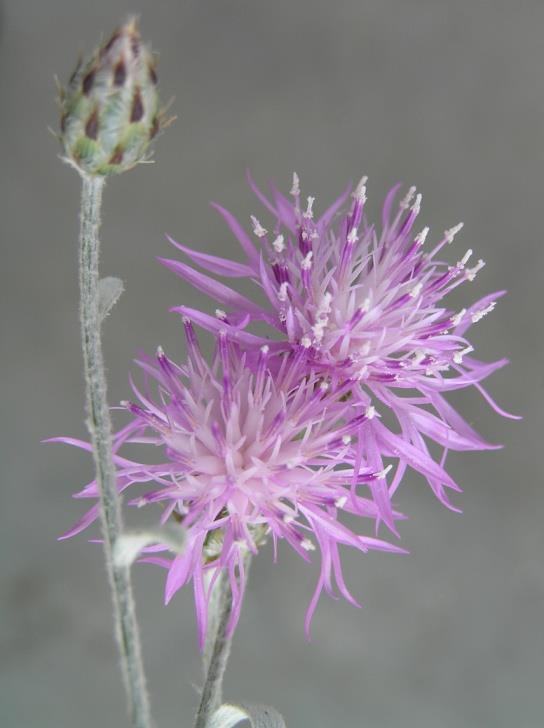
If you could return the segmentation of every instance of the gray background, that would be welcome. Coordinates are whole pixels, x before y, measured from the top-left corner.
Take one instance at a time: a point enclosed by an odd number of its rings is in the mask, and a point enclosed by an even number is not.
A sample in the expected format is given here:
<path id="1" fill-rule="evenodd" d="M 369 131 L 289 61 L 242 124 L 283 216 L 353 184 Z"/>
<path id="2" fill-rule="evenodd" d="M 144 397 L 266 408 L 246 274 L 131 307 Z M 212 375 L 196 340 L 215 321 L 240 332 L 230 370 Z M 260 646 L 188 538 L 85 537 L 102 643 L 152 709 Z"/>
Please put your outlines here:
<path id="1" fill-rule="evenodd" d="M 81 505 L 69 495 L 91 477 L 89 457 L 68 447 L 40 445 L 41 438 L 60 433 L 84 437 L 76 288 L 78 177 L 56 159 L 57 145 L 45 128 L 56 125 L 53 74 L 68 77 L 80 48 L 87 50 L 131 10 L 142 13 L 144 33 L 161 52 L 160 76 L 164 99 L 173 94 L 178 121 L 157 143 L 156 163 L 111 181 L 105 199 L 103 273 L 122 275 L 128 289 L 104 328 L 112 403 L 128 396 L 127 371 L 135 351 L 163 345 L 172 355 L 183 356 L 179 319 L 166 309 L 183 302 L 210 308 L 210 304 L 154 261 L 154 256 L 172 254 L 163 232 L 207 250 L 238 256 L 237 246 L 207 202 L 217 200 L 243 217 L 260 210 L 243 180 L 247 165 L 261 183 L 273 179 L 285 189 L 295 168 L 319 208 L 362 173 L 370 174 L 369 205 L 375 212 L 388 187 L 398 180 L 417 184 L 424 195 L 422 219 L 437 233 L 463 219 L 466 226 L 451 253 L 453 262 L 470 246 L 489 263 L 466 296 L 506 287 L 510 294 L 472 333 L 482 359 L 510 356 L 513 364 L 493 377 L 489 387 L 505 406 L 525 415 L 521 424 L 499 419 L 475 393 L 454 398 L 485 436 L 507 444 L 502 452 L 451 456 L 450 468 L 466 490 L 457 500 L 465 514 L 459 517 L 442 508 L 418 476 L 408 476 L 397 500 L 410 519 L 401 529 L 410 557 L 345 554 L 347 580 L 364 604 L 362 611 L 324 597 L 315 616 L 312 643 L 305 642 L 302 623 L 317 574 L 284 549 L 276 567 L 267 548 L 255 564 L 226 682 L 227 698 L 268 702 L 285 713 L 289 728 L 475 728 L 536 728 L 542 725 L 544 652 L 543 607 L 544 588 L 541 462 L 542 404 L 543 126 L 544 2 L 341 0 L 335 2 L 238 0 L 147 1 L 99 0 L 92 2 L 14 0 L 5 4 L 0 41 L 1 124 L 2 338 L 0 717 L 2 728 L 121 726 L 127 724 L 111 632 L 109 599 L 100 551 L 83 537 L 62 545 L 54 539 L 81 514 Z M 143 566 L 135 568 L 134 578 L 154 711 L 159 728 L 190 726 L 199 667 L 190 589 L 179 594 L 167 609 L 162 606 L 163 570 Z"/>

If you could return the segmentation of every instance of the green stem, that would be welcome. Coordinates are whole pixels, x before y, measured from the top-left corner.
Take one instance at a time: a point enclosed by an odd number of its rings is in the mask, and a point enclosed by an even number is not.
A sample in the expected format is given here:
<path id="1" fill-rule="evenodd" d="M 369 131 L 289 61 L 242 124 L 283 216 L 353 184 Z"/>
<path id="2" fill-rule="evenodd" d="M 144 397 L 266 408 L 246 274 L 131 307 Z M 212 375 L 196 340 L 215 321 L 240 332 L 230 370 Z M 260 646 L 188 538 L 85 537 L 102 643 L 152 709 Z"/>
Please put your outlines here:
<path id="1" fill-rule="evenodd" d="M 112 453 L 112 427 L 107 398 L 107 392 L 100 332 L 101 324 L 99 308 L 99 235 L 101 203 L 104 180 L 98 177 L 84 177 L 82 190 L 80 228 L 80 258 L 79 262 L 81 327 L 88 417 L 87 423 L 90 433 L 100 500 L 100 512 L 106 564 L 113 600 L 115 629 L 129 706 L 131 724 L 132 728 L 151 728 L 151 717 L 141 654 L 141 648 L 128 567 L 117 566 L 112 558 L 113 549 L 122 531 L 122 522 L 120 501 L 116 485 L 116 473 Z"/>

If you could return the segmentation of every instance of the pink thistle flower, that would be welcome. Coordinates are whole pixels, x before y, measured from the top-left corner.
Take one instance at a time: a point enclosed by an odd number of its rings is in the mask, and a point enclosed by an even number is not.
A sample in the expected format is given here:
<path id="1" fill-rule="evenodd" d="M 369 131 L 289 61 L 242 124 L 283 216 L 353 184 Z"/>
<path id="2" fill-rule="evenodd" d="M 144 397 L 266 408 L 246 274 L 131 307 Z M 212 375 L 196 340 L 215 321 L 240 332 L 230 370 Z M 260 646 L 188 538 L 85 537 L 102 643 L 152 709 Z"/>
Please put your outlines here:
<path id="1" fill-rule="evenodd" d="M 152 483 L 152 490 L 131 503 L 138 506 L 156 503 L 163 505 L 162 524 L 174 517 L 186 530 L 183 550 L 172 559 L 159 553 L 168 550 L 165 544 L 150 546 L 141 561 L 159 564 L 168 570 L 165 591 L 166 603 L 186 582 L 193 582 L 200 646 L 204 646 L 207 624 L 207 610 L 212 584 L 222 568 L 229 574 L 234 601 L 228 634 L 235 630 L 245 589 L 244 553 L 255 552 L 270 536 L 276 553 L 278 540 L 284 539 L 305 561 L 316 547 L 321 555 L 320 576 L 306 615 L 306 633 L 322 589 L 333 594 L 333 577 L 341 594 L 353 604 L 357 603 L 344 584 L 338 545 L 349 545 L 363 552 L 374 550 L 405 553 L 403 549 L 376 538 L 356 534 L 339 520 L 342 511 L 375 521 L 379 514 L 373 500 L 360 495 L 358 490 L 384 478 L 385 474 L 359 461 L 351 438 L 366 427 L 371 412 L 345 396 L 353 384 L 328 378 L 309 369 L 302 370 L 303 350 L 273 358 L 267 346 L 261 347 L 253 370 L 245 365 L 246 356 L 220 332 L 216 355 L 211 366 L 203 359 L 190 321 L 184 321 L 189 353 L 186 365 L 180 368 L 159 349 L 156 361 L 139 361 L 146 374 L 156 382 L 157 396 L 141 392 L 132 384 L 140 403 L 123 403 L 134 419 L 114 437 L 114 455 L 120 492 L 133 484 Z M 165 461 L 154 466 L 127 459 L 118 453 L 125 443 L 160 447 Z M 96 505 L 63 538 L 75 535 L 92 523 L 98 515 Z M 96 482 L 89 483 L 76 497 L 97 498 Z M 54 439 L 89 450 L 89 444 L 69 438 Z M 274 361 L 274 375 L 268 366 Z"/>
<path id="2" fill-rule="evenodd" d="M 514 418 L 497 406 L 480 382 L 507 363 L 507 359 L 485 364 L 472 356 L 473 348 L 466 336 L 469 327 L 491 311 L 504 291 L 496 292 L 459 311 L 451 310 L 442 300 L 459 285 L 472 282 L 485 263 L 480 260 L 470 266 L 473 250 L 468 250 L 454 265 L 439 258 L 461 228 L 462 224 L 445 231 L 438 243 L 426 250 L 424 245 L 429 228 L 414 231 L 422 200 L 413 187 L 395 209 L 396 185 L 385 198 L 380 230 L 365 219 L 366 177 L 359 183 L 346 210 L 349 189 L 318 218 L 313 196 L 302 202 L 299 179 L 295 173 L 290 200 L 273 188 L 272 202 L 250 180 L 250 184 L 272 220 L 266 227 L 253 215 L 250 223 L 261 250 L 256 249 L 250 236 L 231 213 L 216 205 L 247 257 L 243 264 L 199 252 L 170 240 L 198 266 L 223 277 L 248 278 L 257 284 L 267 300 L 263 306 L 255 303 L 224 284 L 176 260 L 160 259 L 167 267 L 225 307 L 218 318 L 184 306 L 174 309 L 212 332 L 224 331 L 250 353 L 267 342 L 276 351 L 290 351 L 302 356 L 306 366 L 341 383 L 351 379 L 350 396 L 369 413 L 390 410 L 398 424 L 393 431 L 377 416 L 367 423 L 357 439 L 355 467 L 363 463 L 376 471 L 384 469 L 384 458 L 392 459 L 397 465 L 389 487 L 384 479 L 370 484 L 382 520 L 395 532 L 391 498 L 409 465 L 424 476 L 439 500 L 454 510 L 445 489 L 461 490 L 443 467 L 449 450 L 481 450 L 501 447 L 484 441 L 447 401 L 443 394 L 473 385 L 499 414 Z M 273 343 L 246 330 L 248 323 L 265 322 L 282 337 Z M 435 463 L 425 440 L 429 439 L 442 447 L 442 457 Z"/>

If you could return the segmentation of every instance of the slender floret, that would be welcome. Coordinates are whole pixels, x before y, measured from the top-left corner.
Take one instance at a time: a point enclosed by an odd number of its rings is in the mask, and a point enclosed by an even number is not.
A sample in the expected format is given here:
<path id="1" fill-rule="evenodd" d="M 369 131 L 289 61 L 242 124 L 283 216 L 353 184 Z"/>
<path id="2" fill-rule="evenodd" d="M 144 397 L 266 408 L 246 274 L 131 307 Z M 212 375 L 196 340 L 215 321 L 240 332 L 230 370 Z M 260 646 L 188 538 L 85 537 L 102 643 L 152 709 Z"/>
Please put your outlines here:
<path id="1" fill-rule="evenodd" d="M 342 387 L 350 379 L 349 397 L 353 403 L 376 415 L 357 439 L 357 460 L 377 470 L 384 469 L 384 457 L 397 463 L 388 487 L 385 480 L 372 486 L 381 519 L 394 531 L 391 498 L 409 465 L 423 474 L 440 501 L 452 508 L 446 489 L 461 490 L 443 467 L 448 450 L 477 450 L 498 447 L 485 442 L 446 401 L 444 393 L 473 385 L 499 413 L 508 416 L 492 400 L 479 382 L 507 363 L 505 359 L 485 364 L 472 356 L 473 348 L 465 335 L 470 326 L 492 310 L 503 291 L 486 296 L 462 311 L 453 310 L 442 300 L 459 285 L 472 282 L 484 264 L 482 260 L 472 263 L 472 249 L 451 265 L 441 257 L 462 227 L 462 223 L 445 231 L 436 244 L 424 245 L 430 229 L 416 227 L 422 200 L 413 187 L 395 207 L 398 185 L 386 196 L 379 230 L 366 219 L 367 179 L 363 178 L 349 200 L 349 189 L 320 216 L 316 213 L 319 205 L 314 197 L 301 198 L 300 179 L 294 174 L 290 200 L 275 189 L 269 201 L 250 179 L 251 186 L 268 213 L 260 221 L 252 217 L 256 247 L 247 231 L 228 211 L 216 206 L 241 245 L 247 260 L 236 262 L 199 252 L 173 241 L 197 266 L 222 277 L 251 279 L 260 288 L 266 303 L 257 304 L 223 283 L 177 260 L 161 259 L 175 273 L 215 299 L 224 308 L 221 319 L 181 305 L 175 310 L 213 332 L 222 330 L 248 352 L 248 361 L 255 361 L 255 351 L 263 345 L 301 357 L 303 367 L 334 378 Z M 274 342 L 247 330 L 248 324 L 264 322 L 277 331 Z M 426 440 L 437 442 L 444 452 L 438 462 L 432 458 Z M 397 423 L 390 428 L 379 415 L 389 409 Z"/>
<path id="2" fill-rule="evenodd" d="M 386 473 L 358 459 L 354 442 L 367 428 L 374 411 L 346 396 L 352 385 L 302 367 L 302 350 L 274 356 L 267 346 L 261 347 L 254 368 L 246 367 L 246 355 L 220 331 L 217 351 L 211 366 L 203 359 L 191 322 L 184 320 L 189 355 L 183 368 L 173 363 L 160 348 L 155 361 L 141 360 L 147 379 L 155 382 L 156 395 L 133 386 L 139 403 L 123 402 L 133 421 L 117 433 L 114 444 L 119 491 L 139 482 L 153 484 L 150 491 L 132 502 L 136 505 L 159 504 L 163 506 L 162 522 L 175 520 L 186 530 L 182 552 L 171 558 L 158 552 L 167 550 L 166 543 L 148 547 L 142 561 L 160 564 L 168 570 L 165 593 L 167 603 L 186 582 L 193 581 L 200 643 L 206 636 L 208 602 L 212 586 L 221 568 L 229 574 L 234 603 L 228 632 L 232 632 L 238 619 L 245 586 L 244 555 L 247 550 L 255 553 L 269 536 L 275 548 L 282 538 L 306 561 L 314 549 L 321 555 L 320 577 L 306 617 L 306 630 L 323 587 L 331 594 L 333 578 L 342 596 L 356 604 L 345 585 L 340 564 L 339 545 L 347 545 L 363 551 L 374 550 L 404 552 L 400 548 L 371 536 L 358 535 L 341 522 L 342 511 L 368 519 L 372 529 L 379 512 L 367 491 L 372 484 L 382 481 Z M 165 461 L 152 465 L 128 459 L 118 453 L 124 444 L 160 447 Z M 80 532 L 96 519 L 96 506 L 66 536 Z M 96 498 L 97 490 L 93 481 L 77 497 Z M 88 444 L 68 438 L 57 439 L 87 449 Z"/>

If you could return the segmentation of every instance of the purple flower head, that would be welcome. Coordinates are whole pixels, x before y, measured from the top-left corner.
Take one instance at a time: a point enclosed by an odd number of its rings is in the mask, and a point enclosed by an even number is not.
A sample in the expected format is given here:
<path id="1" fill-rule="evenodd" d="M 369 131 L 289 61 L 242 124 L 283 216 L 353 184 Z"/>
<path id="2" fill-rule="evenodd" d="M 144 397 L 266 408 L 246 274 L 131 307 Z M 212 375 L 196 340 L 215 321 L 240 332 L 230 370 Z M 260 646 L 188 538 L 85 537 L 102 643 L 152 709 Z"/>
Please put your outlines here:
<path id="1" fill-rule="evenodd" d="M 182 306 L 174 309 L 213 332 L 224 331 L 250 354 L 267 342 L 276 352 L 287 351 L 300 358 L 304 367 L 343 384 L 350 379 L 350 400 L 370 411 L 391 411 L 397 424 L 390 428 L 378 416 L 362 428 L 357 439 L 355 467 L 363 463 L 376 471 L 384 469 L 384 457 L 397 462 L 389 487 L 384 480 L 370 485 L 382 521 L 395 531 L 391 499 L 408 465 L 423 474 L 439 500 L 452 509 L 446 489 L 461 490 L 443 467 L 448 450 L 478 450 L 499 447 L 485 442 L 446 401 L 444 393 L 473 385 L 498 412 L 506 416 L 482 387 L 481 381 L 508 362 L 504 359 L 485 364 L 472 356 L 473 348 L 466 336 L 469 327 L 491 311 L 504 291 L 496 292 L 461 310 L 452 310 L 442 300 L 461 284 L 471 283 L 485 263 L 472 261 L 471 249 L 452 265 L 440 258 L 463 225 L 446 230 L 437 243 L 425 246 L 429 228 L 416 229 L 422 198 L 412 187 L 398 205 L 394 205 L 399 186 L 392 188 L 384 203 L 380 229 L 369 222 L 365 216 L 366 178 L 360 181 L 348 205 L 349 189 L 319 217 L 315 198 L 301 199 L 299 178 L 294 174 L 290 200 L 273 188 L 272 200 L 267 199 L 250 179 L 250 184 L 267 212 L 263 223 L 252 215 L 251 225 L 260 249 L 256 249 L 249 234 L 228 211 L 216 206 L 241 245 L 247 259 L 241 263 L 198 252 L 173 241 L 197 266 L 219 276 L 250 279 L 260 288 L 266 303 L 258 304 L 189 265 L 173 260 L 161 259 L 166 266 L 225 307 L 214 316 Z M 274 342 L 245 330 L 253 322 L 264 322 L 277 331 Z M 442 455 L 437 463 L 429 453 L 428 439 L 442 446 Z"/>
<path id="2" fill-rule="evenodd" d="M 356 534 L 341 522 L 342 511 L 376 521 L 379 512 L 373 499 L 359 494 L 385 478 L 384 471 L 360 459 L 353 439 L 370 424 L 374 411 L 348 396 L 353 383 L 337 381 L 334 371 L 326 377 L 303 365 L 306 353 L 300 349 L 273 357 L 267 345 L 261 347 L 253 368 L 246 367 L 246 355 L 220 331 L 215 357 L 211 366 L 203 358 L 190 321 L 184 321 L 189 357 L 184 367 L 177 366 L 159 349 L 156 360 L 139 362 L 153 386 L 142 392 L 132 385 L 140 403 L 123 403 L 134 419 L 115 436 L 114 448 L 119 490 L 138 483 L 151 483 L 149 492 L 131 502 L 139 506 L 156 503 L 163 505 L 162 522 L 179 521 L 187 531 L 183 551 L 171 558 L 159 552 L 168 550 L 164 543 L 152 546 L 141 560 L 158 564 L 168 569 L 165 591 L 167 603 L 181 587 L 192 579 L 201 646 L 206 633 L 208 603 L 211 586 L 222 568 L 228 573 L 233 593 L 233 609 L 229 627 L 231 633 L 238 620 L 245 587 L 244 555 L 247 550 L 254 552 L 270 537 L 275 550 L 282 538 L 306 561 L 311 551 L 318 549 L 321 557 L 320 576 L 305 619 L 307 631 L 321 591 L 333 592 L 333 577 L 341 594 L 356 605 L 343 580 L 338 545 L 349 545 L 361 551 L 378 550 L 402 553 L 402 549 L 374 537 Z M 127 459 L 118 453 L 122 445 L 159 446 L 165 461 L 151 465 Z M 95 505 L 67 535 L 71 536 L 87 527 L 98 515 Z M 77 497 L 97 498 L 96 482 L 91 482 Z M 66 438 L 58 439 L 88 449 L 88 444 Z M 403 517 L 395 511 L 394 520 Z"/>

